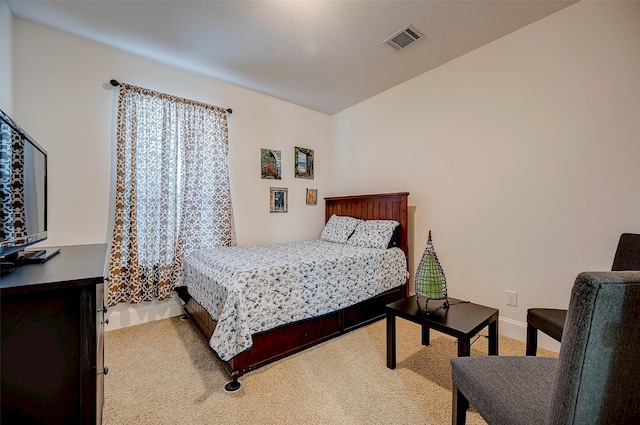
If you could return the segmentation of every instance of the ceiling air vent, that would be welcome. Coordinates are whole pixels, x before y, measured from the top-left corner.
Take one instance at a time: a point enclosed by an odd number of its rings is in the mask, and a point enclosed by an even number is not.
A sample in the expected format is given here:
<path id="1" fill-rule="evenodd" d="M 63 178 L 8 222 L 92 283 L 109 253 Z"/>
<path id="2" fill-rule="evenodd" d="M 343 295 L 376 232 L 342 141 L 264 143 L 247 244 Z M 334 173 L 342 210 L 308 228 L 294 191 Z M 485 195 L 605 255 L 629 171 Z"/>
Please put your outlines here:
<path id="1" fill-rule="evenodd" d="M 409 45 L 423 38 L 423 36 L 417 29 L 410 25 L 409 25 L 404 28 L 384 41 L 384 45 L 385 44 L 393 48 L 394 50 L 399 51 L 403 49 Z"/>

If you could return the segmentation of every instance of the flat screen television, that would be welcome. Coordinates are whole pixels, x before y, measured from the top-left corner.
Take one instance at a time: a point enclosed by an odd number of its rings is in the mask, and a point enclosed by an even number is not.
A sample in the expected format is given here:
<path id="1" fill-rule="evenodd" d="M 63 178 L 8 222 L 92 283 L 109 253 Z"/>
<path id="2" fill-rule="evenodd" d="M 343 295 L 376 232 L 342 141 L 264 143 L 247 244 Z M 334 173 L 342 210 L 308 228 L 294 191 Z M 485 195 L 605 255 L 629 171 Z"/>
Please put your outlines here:
<path id="1" fill-rule="evenodd" d="M 28 246 L 42 241 L 47 238 L 47 152 L 40 146 L 17 124 L 6 114 L 0 109 L 0 258 L 5 259 L 18 256 L 20 251 Z"/>

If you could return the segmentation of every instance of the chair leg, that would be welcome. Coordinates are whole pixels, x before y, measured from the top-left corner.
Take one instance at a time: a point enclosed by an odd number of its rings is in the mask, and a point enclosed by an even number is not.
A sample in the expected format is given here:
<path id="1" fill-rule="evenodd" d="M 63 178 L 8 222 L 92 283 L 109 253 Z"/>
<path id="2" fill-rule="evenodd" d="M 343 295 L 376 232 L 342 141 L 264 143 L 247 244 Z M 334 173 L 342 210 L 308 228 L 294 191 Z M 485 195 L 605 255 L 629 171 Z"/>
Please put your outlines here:
<path id="1" fill-rule="evenodd" d="M 466 425 L 466 414 L 469 407 L 469 403 L 465 396 L 460 392 L 455 384 L 453 384 L 452 393 L 452 425 Z"/>
<path id="2" fill-rule="evenodd" d="M 537 328 L 536 328 L 529 324 L 527 324 L 526 350 L 526 356 L 536 356 L 537 350 Z"/>

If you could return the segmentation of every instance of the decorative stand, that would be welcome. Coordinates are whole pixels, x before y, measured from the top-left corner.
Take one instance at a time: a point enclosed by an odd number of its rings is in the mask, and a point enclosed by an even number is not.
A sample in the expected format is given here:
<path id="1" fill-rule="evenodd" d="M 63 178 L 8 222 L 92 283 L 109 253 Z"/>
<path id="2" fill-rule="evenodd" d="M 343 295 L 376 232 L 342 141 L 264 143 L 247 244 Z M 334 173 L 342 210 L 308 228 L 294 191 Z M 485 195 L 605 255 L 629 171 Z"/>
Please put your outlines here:
<path id="1" fill-rule="evenodd" d="M 419 302 L 420 297 L 426 297 L 427 306 L 430 299 L 439 300 L 445 300 L 440 308 L 448 308 L 449 304 L 447 296 L 446 280 L 445 275 L 435 252 L 431 236 L 431 231 L 429 231 L 427 245 L 422 258 L 418 266 L 415 277 L 415 282 L 416 300 Z M 430 313 L 425 306 L 425 315 Z"/>

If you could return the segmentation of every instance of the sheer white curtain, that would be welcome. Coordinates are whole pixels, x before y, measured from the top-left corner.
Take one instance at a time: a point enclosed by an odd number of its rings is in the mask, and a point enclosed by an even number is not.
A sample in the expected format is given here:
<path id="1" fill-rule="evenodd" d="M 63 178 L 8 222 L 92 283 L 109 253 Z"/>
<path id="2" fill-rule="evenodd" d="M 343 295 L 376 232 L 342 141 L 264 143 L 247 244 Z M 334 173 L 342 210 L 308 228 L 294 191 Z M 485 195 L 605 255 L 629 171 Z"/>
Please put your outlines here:
<path id="1" fill-rule="evenodd" d="M 117 147 L 115 223 L 111 247 L 107 301 L 110 306 L 122 302 L 135 303 L 170 297 L 174 288 L 182 256 L 195 249 L 236 245 L 236 237 L 230 192 L 227 160 L 228 144 L 226 111 L 221 108 L 121 83 L 119 96 L 116 138 Z"/>

